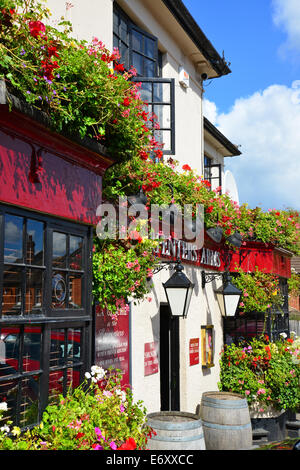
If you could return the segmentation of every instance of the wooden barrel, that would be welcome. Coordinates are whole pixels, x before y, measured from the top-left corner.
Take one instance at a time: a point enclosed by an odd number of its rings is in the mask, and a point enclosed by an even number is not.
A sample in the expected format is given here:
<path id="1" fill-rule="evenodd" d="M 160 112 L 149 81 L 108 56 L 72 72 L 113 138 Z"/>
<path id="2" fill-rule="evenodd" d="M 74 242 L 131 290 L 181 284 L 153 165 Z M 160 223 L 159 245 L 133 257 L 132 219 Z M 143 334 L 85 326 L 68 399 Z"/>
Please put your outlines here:
<path id="1" fill-rule="evenodd" d="M 171 411 L 160 412 L 152 413 L 147 416 L 148 420 L 148 425 L 151 426 L 156 433 L 152 438 L 148 440 L 148 446 L 149 450 L 205 450 L 205 444 L 201 418 L 197 415 L 192 413 Z"/>
<path id="2" fill-rule="evenodd" d="M 252 430 L 249 410 L 247 400 L 242 396 L 238 394 L 226 392 L 205 392 L 202 396 L 200 411 L 200 416 L 202 420 L 206 449 L 209 450 L 245 450 L 252 447 Z"/>

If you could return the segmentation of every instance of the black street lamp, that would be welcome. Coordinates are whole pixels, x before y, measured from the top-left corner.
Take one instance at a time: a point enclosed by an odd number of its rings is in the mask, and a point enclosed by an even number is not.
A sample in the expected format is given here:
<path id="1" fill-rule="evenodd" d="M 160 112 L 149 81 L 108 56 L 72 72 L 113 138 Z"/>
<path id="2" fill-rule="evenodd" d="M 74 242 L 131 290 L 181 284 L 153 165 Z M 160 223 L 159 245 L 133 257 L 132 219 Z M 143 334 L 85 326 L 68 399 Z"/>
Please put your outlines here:
<path id="1" fill-rule="evenodd" d="M 186 319 L 194 287 L 194 285 L 187 277 L 183 272 L 184 268 L 178 260 L 175 267 L 175 271 L 168 281 L 163 284 L 168 302 L 171 312 L 172 317 L 182 317 Z"/>
<path id="2" fill-rule="evenodd" d="M 237 287 L 232 284 L 232 279 L 229 272 L 221 273 L 205 273 L 205 271 L 202 271 L 202 288 L 204 288 L 206 283 L 211 281 L 218 277 L 222 277 L 223 281 L 223 285 L 215 291 L 221 312 L 222 316 L 231 317 L 235 315 L 242 293 Z"/>

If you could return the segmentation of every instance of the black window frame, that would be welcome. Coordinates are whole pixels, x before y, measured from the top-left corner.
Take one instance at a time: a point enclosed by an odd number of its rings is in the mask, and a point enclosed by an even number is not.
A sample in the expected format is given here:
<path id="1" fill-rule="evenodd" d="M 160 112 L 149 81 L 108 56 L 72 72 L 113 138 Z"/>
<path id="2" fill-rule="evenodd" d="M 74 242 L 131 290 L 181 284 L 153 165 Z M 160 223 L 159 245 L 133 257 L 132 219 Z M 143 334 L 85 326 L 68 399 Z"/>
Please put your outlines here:
<path id="1" fill-rule="evenodd" d="M 218 184 L 217 183 L 216 187 L 222 187 L 222 165 L 220 164 L 214 164 L 212 158 L 206 155 L 204 155 L 204 179 L 208 181 L 211 185 L 212 190 L 213 188 L 213 182 L 217 180 Z M 214 169 L 215 168 L 219 169 L 218 170 L 218 176 L 213 176 L 212 173 L 212 169 Z"/>
<path id="2" fill-rule="evenodd" d="M 142 84 L 144 83 L 169 83 L 171 88 L 170 93 L 170 102 L 163 102 L 159 103 L 155 102 L 156 105 L 169 105 L 171 110 L 170 113 L 170 128 L 165 128 L 161 125 L 160 129 L 156 131 L 170 131 L 170 149 L 166 150 L 162 148 L 163 155 L 175 155 L 175 79 L 162 78 L 162 54 L 158 48 L 158 41 L 157 37 L 137 26 L 120 7 L 118 4 L 114 3 L 114 26 L 113 30 L 114 46 L 120 48 L 120 42 L 127 45 L 126 46 L 128 50 L 127 59 L 128 60 L 120 59 L 121 63 L 125 62 L 124 65 L 127 71 L 134 63 L 133 58 L 133 54 L 138 52 L 133 50 L 132 32 L 135 31 L 142 35 L 143 41 L 147 38 L 155 42 L 155 53 L 153 59 L 140 52 L 138 53 L 148 60 L 151 60 L 155 63 L 153 76 L 147 76 L 145 69 L 145 62 L 143 65 L 143 74 L 139 74 L 131 80 Z M 127 41 L 124 41 L 121 36 L 120 29 L 120 24 L 122 20 L 126 24 L 128 31 Z M 115 17 L 118 17 L 118 32 L 115 28 Z M 154 134 L 157 132 L 153 129 Z"/>
<path id="3" fill-rule="evenodd" d="M 84 378 L 84 373 L 91 367 L 92 353 L 92 339 L 93 323 L 92 300 L 92 262 L 93 228 L 79 223 L 68 221 L 14 206 L 9 206 L 0 202 L 0 332 L 15 327 L 19 328 L 20 333 L 16 340 L 19 350 L 18 364 L 14 374 L 11 370 L 8 375 L 0 376 L 0 394 L 3 386 L 8 381 L 17 383 L 16 406 L 16 412 L 14 411 L 14 424 L 23 428 L 32 427 L 40 422 L 44 410 L 48 403 L 49 395 L 49 379 L 51 371 L 50 362 L 51 331 L 55 329 L 80 329 L 80 356 L 78 360 L 70 362 L 70 358 L 66 356 L 69 361 L 59 365 L 56 369 L 62 371 L 62 386 L 64 394 L 67 389 L 67 371 L 71 369 L 78 370 L 78 376 L 79 384 Z M 38 314 L 34 313 L 25 314 L 25 275 L 23 275 L 22 286 L 22 313 L 15 315 L 2 315 L 3 277 L 5 266 L 4 260 L 5 214 L 23 218 L 23 261 L 25 261 L 26 248 L 25 243 L 26 237 L 24 220 L 34 220 L 44 223 L 44 264 L 37 267 L 44 270 L 44 278 L 42 311 Z M 82 270 L 71 270 L 66 266 L 65 273 L 79 273 L 83 276 L 81 296 L 82 300 L 82 308 L 57 310 L 51 308 L 52 296 L 52 235 L 55 230 L 67 233 L 69 237 L 73 235 L 83 238 L 82 259 Z M 22 417 L 19 412 L 22 401 L 22 381 L 30 380 L 36 375 L 39 379 L 39 385 L 37 403 L 37 420 L 22 427 Z M 40 332 L 41 344 L 41 351 L 39 369 L 35 370 L 23 370 L 23 359 L 21 355 L 24 350 L 24 335 L 28 327 L 36 328 Z M 27 266 L 24 262 L 21 268 L 26 272 Z"/>

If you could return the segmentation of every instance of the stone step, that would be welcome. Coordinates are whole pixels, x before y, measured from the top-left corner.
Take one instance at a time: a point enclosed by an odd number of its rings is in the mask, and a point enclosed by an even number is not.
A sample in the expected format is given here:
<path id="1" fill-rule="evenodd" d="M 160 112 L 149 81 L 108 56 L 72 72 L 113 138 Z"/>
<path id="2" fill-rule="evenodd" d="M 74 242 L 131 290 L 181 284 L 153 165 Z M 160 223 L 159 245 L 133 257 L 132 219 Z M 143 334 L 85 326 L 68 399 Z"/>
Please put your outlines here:
<path id="1" fill-rule="evenodd" d="M 288 421 L 286 422 L 286 426 L 287 432 L 289 437 L 293 438 L 296 437 L 300 437 L 300 420 L 296 419 L 298 420 Z"/>
<path id="2" fill-rule="evenodd" d="M 268 442 L 268 439 L 269 431 L 266 430 L 262 428 L 252 429 L 252 441 L 253 445 L 263 444 Z"/>

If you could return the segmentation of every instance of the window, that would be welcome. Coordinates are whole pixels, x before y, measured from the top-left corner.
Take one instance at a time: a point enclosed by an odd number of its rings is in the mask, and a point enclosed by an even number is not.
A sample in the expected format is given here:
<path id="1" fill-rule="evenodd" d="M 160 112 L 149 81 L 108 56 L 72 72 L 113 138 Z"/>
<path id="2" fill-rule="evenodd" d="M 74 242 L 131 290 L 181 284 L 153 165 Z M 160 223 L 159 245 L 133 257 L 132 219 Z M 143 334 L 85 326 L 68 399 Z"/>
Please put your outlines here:
<path id="1" fill-rule="evenodd" d="M 0 402 L 6 400 L 9 408 L 0 422 L 0 426 L 10 420 L 22 428 L 39 422 L 45 406 L 59 394 L 65 392 L 69 386 L 77 387 L 82 379 L 84 373 L 90 365 L 88 344 L 91 344 L 91 300 L 88 295 L 91 278 L 90 256 L 88 256 L 91 236 L 91 229 L 87 227 L 33 214 L 29 212 L 7 207 L 0 205 L 0 397 Z"/>
<path id="2" fill-rule="evenodd" d="M 118 48 L 121 56 L 121 61 L 128 71 L 132 65 L 137 71 L 137 76 L 134 81 L 142 83 L 141 94 L 142 98 L 147 104 L 145 111 L 151 115 L 153 112 L 157 117 L 160 129 L 155 129 L 152 122 L 148 122 L 148 127 L 152 128 L 155 139 L 160 143 L 164 143 L 163 154 L 175 154 L 175 84 L 173 79 L 162 79 L 162 55 L 158 49 L 158 42 L 156 37 L 136 26 L 116 4 L 114 7 L 114 29 L 113 33 L 114 41 L 114 47 Z"/>
<path id="3" fill-rule="evenodd" d="M 281 310 L 269 309 L 266 313 L 256 312 L 250 312 L 241 317 L 241 316 L 230 317 L 224 318 L 224 343 L 229 344 L 233 343 L 237 344 L 242 341 L 249 340 L 264 334 L 268 335 L 271 341 L 279 339 L 281 333 L 286 333 L 289 337 L 289 321 L 288 298 L 288 293 L 287 280 L 283 278 L 279 278 L 280 289 L 283 296 L 283 304 Z"/>
<path id="4" fill-rule="evenodd" d="M 208 181 L 211 185 L 211 189 L 214 190 L 221 187 L 222 185 L 222 169 L 221 164 L 213 164 L 213 160 L 210 158 L 206 156 L 204 156 L 204 179 Z"/>

